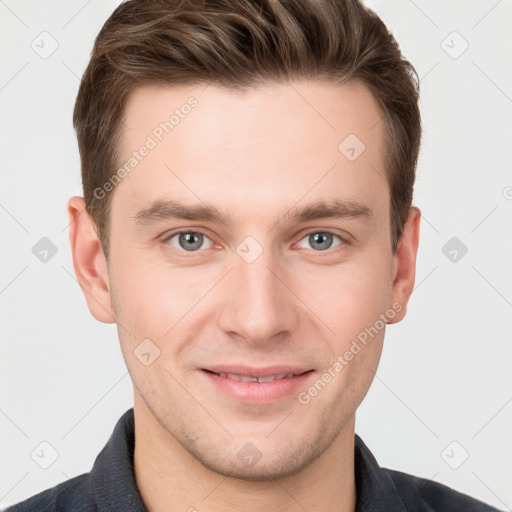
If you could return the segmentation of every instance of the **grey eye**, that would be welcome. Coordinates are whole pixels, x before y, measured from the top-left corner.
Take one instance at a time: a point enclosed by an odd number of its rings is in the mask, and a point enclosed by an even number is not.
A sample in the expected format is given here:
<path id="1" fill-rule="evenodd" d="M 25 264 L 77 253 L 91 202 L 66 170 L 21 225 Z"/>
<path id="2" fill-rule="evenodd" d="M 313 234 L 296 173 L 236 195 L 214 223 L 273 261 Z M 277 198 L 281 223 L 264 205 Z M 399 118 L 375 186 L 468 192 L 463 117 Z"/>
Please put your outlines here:
<path id="1" fill-rule="evenodd" d="M 301 241 L 307 240 L 311 247 L 316 250 L 320 251 L 324 251 L 331 248 L 333 243 L 333 238 L 338 238 L 342 243 L 342 239 L 337 235 L 333 233 L 327 232 L 320 232 L 315 232 L 305 236 Z"/>
<path id="2" fill-rule="evenodd" d="M 207 240 L 209 241 L 208 237 L 202 233 L 189 231 L 185 231 L 176 233 L 168 238 L 169 243 L 176 248 L 186 250 L 184 251 L 192 252 L 196 251 L 202 247 L 203 243 Z M 177 240 L 178 246 L 172 241 L 178 237 Z"/>

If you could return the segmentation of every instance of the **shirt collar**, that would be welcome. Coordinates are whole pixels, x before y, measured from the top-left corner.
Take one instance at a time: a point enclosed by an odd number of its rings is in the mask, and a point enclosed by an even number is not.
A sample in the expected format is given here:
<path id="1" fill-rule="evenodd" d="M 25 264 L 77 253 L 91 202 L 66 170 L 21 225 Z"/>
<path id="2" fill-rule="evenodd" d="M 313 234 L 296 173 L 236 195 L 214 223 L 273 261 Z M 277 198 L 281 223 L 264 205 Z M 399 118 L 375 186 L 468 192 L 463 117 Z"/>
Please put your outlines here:
<path id="1" fill-rule="evenodd" d="M 118 421 L 109 440 L 97 457 L 91 472 L 92 493 L 98 506 L 98 511 L 120 510 L 134 512 L 147 512 L 135 481 L 133 461 L 135 439 L 134 418 L 134 412 L 132 407 L 124 413 Z M 382 469 L 371 452 L 359 436 L 355 434 L 355 443 L 354 461 L 356 492 L 356 512 L 381 512 L 391 510 L 398 512 L 405 511 L 406 507 L 400 497 L 388 472 Z"/>
<path id="2" fill-rule="evenodd" d="M 356 507 L 355 512 L 383 512 L 392 510 L 395 512 L 405 512 L 407 509 L 398 492 L 388 471 L 380 467 L 374 456 L 360 437 L 355 433 L 355 443 L 354 462 L 356 489 Z"/>
<path id="3" fill-rule="evenodd" d="M 91 473 L 92 492 L 98 506 L 98 511 L 103 512 L 112 511 L 147 512 L 136 484 L 133 461 L 135 441 L 134 412 L 132 407 L 124 413 L 118 421 L 110 438 L 95 460 Z"/>

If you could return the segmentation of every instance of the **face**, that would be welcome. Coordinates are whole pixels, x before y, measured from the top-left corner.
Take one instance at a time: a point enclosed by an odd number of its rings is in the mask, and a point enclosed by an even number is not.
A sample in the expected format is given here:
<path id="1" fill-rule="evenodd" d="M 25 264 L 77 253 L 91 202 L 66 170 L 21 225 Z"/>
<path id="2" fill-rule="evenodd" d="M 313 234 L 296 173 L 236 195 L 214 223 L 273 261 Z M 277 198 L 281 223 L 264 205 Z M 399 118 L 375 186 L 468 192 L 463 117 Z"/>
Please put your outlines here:
<path id="1" fill-rule="evenodd" d="M 390 235 L 390 193 L 385 177 L 383 125 L 378 105 L 366 86 L 357 82 L 339 85 L 310 81 L 260 86 L 240 93 L 214 86 L 166 87 L 147 86 L 137 89 L 129 99 L 120 148 L 122 165 L 128 164 L 112 191 L 110 248 L 105 294 L 95 301 L 103 302 L 117 322 L 122 351 L 134 385 L 136 414 L 151 416 L 177 445 L 206 467 L 221 474 L 248 479 L 274 478 L 296 473 L 320 457 L 353 422 L 355 411 L 369 388 L 381 354 L 386 318 L 394 322 L 404 316 L 412 278 L 410 250 L 404 264 L 392 253 Z M 99 320 L 109 321 L 90 301 L 91 310 Z"/>

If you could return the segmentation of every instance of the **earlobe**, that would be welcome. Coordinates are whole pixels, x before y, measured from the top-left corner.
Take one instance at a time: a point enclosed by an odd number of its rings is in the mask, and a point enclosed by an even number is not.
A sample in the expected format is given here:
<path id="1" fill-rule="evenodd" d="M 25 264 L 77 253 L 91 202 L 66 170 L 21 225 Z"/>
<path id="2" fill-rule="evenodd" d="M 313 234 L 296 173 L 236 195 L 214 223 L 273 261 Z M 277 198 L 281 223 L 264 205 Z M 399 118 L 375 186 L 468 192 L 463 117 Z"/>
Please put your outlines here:
<path id="1" fill-rule="evenodd" d="M 395 266 L 395 275 L 392 287 L 390 306 L 395 305 L 393 309 L 397 310 L 397 314 L 393 318 L 388 320 L 389 324 L 396 323 L 402 320 L 405 316 L 409 299 L 414 287 L 416 266 L 417 253 L 419 242 L 421 211 L 417 207 L 413 206 L 409 210 L 409 215 L 403 230 L 402 236 L 396 252 L 394 264 Z"/>
<path id="2" fill-rule="evenodd" d="M 69 219 L 69 238 L 71 247 L 74 270 L 80 286 L 84 294 L 90 312 L 99 322 L 112 323 L 116 321 L 112 307 L 109 280 L 106 260 L 92 219 L 86 208 L 84 197 L 74 196 L 69 199 L 67 207 Z"/>

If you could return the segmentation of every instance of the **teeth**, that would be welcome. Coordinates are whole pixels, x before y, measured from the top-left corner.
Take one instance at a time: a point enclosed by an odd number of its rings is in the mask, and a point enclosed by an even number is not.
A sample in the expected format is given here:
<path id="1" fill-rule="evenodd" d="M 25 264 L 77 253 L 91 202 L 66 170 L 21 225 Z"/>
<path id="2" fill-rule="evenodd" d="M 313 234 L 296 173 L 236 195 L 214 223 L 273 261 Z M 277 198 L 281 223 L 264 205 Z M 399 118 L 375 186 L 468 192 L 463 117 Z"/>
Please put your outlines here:
<path id="1" fill-rule="evenodd" d="M 280 374 L 279 376 L 272 376 L 260 377 L 258 378 L 258 382 L 271 382 L 275 380 L 279 380 L 283 378 Z"/>
<path id="2" fill-rule="evenodd" d="M 281 380 L 285 378 L 290 378 L 296 375 L 292 373 L 276 375 L 272 375 L 264 377 L 256 377 L 250 376 L 240 375 L 229 373 L 219 373 L 218 375 L 225 378 L 229 378 L 235 380 L 243 382 L 257 382 L 261 383 L 272 382 L 276 380 Z"/>

